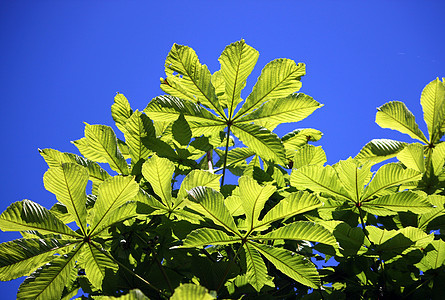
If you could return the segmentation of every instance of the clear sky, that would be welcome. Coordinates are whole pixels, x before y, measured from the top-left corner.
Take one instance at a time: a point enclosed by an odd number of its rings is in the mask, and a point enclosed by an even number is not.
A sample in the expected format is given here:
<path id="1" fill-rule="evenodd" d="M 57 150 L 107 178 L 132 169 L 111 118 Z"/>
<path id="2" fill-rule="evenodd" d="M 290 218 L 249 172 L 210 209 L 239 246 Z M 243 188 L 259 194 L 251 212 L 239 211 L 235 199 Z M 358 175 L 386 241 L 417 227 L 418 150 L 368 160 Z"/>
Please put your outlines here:
<path id="1" fill-rule="evenodd" d="M 318 144 L 326 151 L 329 165 L 355 155 L 372 138 L 391 138 L 411 142 L 409 137 L 377 126 L 374 121 L 377 107 L 391 100 L 404 101 L 416 117 L 422 130 L 426 131 L 419 100 L 423 86 L 437 77 L 445 77 L 445 1 L 295 1 L 115 1 L 4 1 L 0 2 L 0 84 L 2 95 L 0 124 L 2 131 L 0 155 L 3 159 L 1 181 L 0 211 L 4 211 L 10 203 L 27 198 L 49 207 L 56 202 L 55 197 L 44 189 L 42 177 L 47 167 L 37 148 L 53 148 L 61 151 L 78 153 L 71 141 L 83 137 L 84 123 L 114 125 L 110 110 L 116 92 L 124 93 L 134 109 L 142 110 L 153 97 L 160 95 L 159 78 L 164 76 L 164 60 L 173 43 L 188 45 L 196 51 L 201 61 L 213 72 L 219 69 L 218 57 L 226 45 L 242 38 L 261 53 L 256 68 L 248 80 L 244 96 L 250 91 L 265 64 L 273 59 L 283 57 L 307 64 L 307 75 L 303 77 L 301 91 L 326 105 L 301 122 L 280 127 L 275 131 L 281 136 L 295 128 L 310 127 L 320 130 L 325 134 Z M 1 299 L 13 299 L 22 279 L 11 282 L 0 282 Z M 18 238 L 18 234 L 0 232 L 0 242 Z"/>

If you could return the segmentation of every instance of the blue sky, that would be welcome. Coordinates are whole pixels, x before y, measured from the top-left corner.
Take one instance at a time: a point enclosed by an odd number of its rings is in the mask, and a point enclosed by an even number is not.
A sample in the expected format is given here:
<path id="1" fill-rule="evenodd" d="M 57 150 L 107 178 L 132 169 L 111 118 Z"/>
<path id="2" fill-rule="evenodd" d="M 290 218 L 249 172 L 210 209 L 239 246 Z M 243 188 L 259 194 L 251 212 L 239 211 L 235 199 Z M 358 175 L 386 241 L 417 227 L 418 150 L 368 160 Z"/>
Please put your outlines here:
<path id="1" fill-rule="evenodd" d="M 218 57 L 226 45 L 242 38 L 261 53 L 256 68 L 248 80 L 244 95 L 250 91 L 265 64 L 276 58 L 284 57 L 307 64 L 307 75 L 302 78 L 302 91 L 325 105 L 302 122 L 279 127 L 276 131 L 280 136 L 296 128 L 311 127 L 320 130 L 325 134 L 318 144 L 326 151 L 329 165 L 355 155 L 372 138 L 391 138 L 411 142 L 409 137 L 377 126 L 374 121 L 377 107 L 391 100 L 404 101 L 417 118 L 420 128 L 426 132 L 419 100 L 423 87 L 434 78 L 445 76 L 444 1 L 274 1 L 172 1 L 7 1 L 0 1 L 0 83 L 3 101 L 0 122 L 3 134 L 0 155 L 3 159 L 0 210 L 5 210 L 14 200 L 31 199 L 49 208 L 57 199 L 43 188 L 42 176 L 48 168 L 36 149 L 50 148 L 77 153 L 77 149 L 69 142 L 83 137 L 84 123 L 114 125 L 110 111 L 116 91 L 126 95 L 134 109 L 142 110 L 153 97 L 160 95 L 159 78 L 164 76 L 163 63 L 173 43 L 188 45 L 196 51 L 201 61 L 213 72 L 219 69 Z M 14 299 L 20 281 L 0 282 L 3 299 Z M 0 232 L 0 242 L 16 238 L 18 234 Z"/>

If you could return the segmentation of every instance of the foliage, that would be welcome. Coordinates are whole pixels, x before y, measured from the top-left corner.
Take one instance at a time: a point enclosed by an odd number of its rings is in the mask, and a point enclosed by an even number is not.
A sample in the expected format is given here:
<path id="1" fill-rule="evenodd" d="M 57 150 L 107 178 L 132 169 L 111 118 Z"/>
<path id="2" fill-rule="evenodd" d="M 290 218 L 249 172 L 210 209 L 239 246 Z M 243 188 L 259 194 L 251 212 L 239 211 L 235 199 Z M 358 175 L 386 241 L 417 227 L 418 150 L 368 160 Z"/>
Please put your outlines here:
<path id="1" fill-rule="evenodd" d="M 322 133 L 314 128 L 297 129 L 280 138 L 272 131 L 281 123 L 301 121 L 323 105 L 299 92 L 306 65 L 287 59 L 277 59 L 266 65 L 249 95 L 243 100 L 240 95 L 258 58 L 258 52 L 242 40 L 227 46 L 219 58 L 221 69 L 212 75 L 190 47 L 174 44 L 165 62 L 166 78 L 161 78 L 161 89 L 168 94 L 155 97 L 143 111 L 133 110 L 124 95 L 117 94 L 111 109 L 116 126 L 123 134 L 124 140 L 118 139 L 113 129 L 104 125 L 85 125 L 85 137 L 73 142 L 82 156 L 50 149 L 39 150 L 49 168 L 44 177 L 45 188 L 56 196 L 57 202 L 49 210 L 27 199 L 11 204 L 0 216 L 0 229 L 4 231 L 20 231 L 23 237 L 0 245 L 0 279 L 4 281 L 26 276 L 17 293 L 17 299 L 71 299 L 82 289 L 82 299 L 254 299 L 321 299 L 440 298 L 443 293 L 445 242 L 442 233 L 445 223 L 444 169 L 445 147 L 441 140 L 445 132 L 445 84 L 437 78 L 426 86 L 421 97 L 429 138 L 419 129 L 413 115 L 402 102 L 389 102 L 378 108 L 376 122 L 382 127 L 402 131 L 423 144 L 382 139 L 370 141 L 356 156 L 330 166 L 321 147 L 308 143 L 320 140 Z M 376 171 L 371 171 L 375 164 L 396 156 L 398 161 L 381 165 Z M 228 184 L 228 169 L 238 179 Z"/>

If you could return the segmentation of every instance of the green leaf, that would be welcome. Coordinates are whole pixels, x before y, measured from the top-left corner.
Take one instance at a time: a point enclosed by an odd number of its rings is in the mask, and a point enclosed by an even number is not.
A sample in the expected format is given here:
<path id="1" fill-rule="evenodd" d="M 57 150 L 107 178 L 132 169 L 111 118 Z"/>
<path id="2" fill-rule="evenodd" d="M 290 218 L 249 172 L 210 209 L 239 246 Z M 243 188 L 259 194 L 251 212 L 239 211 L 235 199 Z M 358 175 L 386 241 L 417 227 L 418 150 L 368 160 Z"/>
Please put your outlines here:
<path id="1" fill-rule="evenodd" d="M 93 296 L 93 299 L 96 300 L 113 300 L 117 299 L 122 300 L 149 300 L 149 298 L 144 295 L 139 289 L 132 289 L 126 294 L 118 297 L 108 296 Z"/>
<path id="2" fill-rule="evenodd" d="M 306 144 L 310 141 L 314 142 L 320 140 L 323 134 L 319 130 L 307 128 L 305 129 L 297 129 L 293 131 L 288 133 L 282 137 L 282 141 L 287 153 L 288 152 L 293 153 L 293 151 L 298 150 L 302 146 Z"/>
<path id="3" fill-rule="evenodd" d="M 116 221 L 111 217 L 113 216 L 112 212 L 129 201 L 134 199 L 139 190 L 139 186 L 135 181 L 133 176 L 116 176 L 106 181 L 99 186 L 98 197 L 92 210 L 91 227 L 90 235 L 91 235 L 100 231 L 94 232 L 99 228 L 112 224 Z"/>
<path id="4" fill-rule="evenodd" d="M 227 100 L 227 96 L 225 93 L 225 80 L 223 74 L 221 70 L 214 72 L 214 74 L 212 74 L 212 85 L 214 86 L 216 95 L 222 107 L 225 109 L 228 107 Z"/>
<path id="5" fill-rule="evenodd" d="M 72 247 L 73 243 L 80 242 L 77 240 L 68 240 L 49 238 L 43 239 L 19 239 L 0 244 L 0 281 L 7 281 L 18 278 L 22 276 L 26 276 L 39 267 L 55 258 L 54 254 L 64 250 L 66 248 Z"/>
<path id="6" fill-rule="evenodd" d="M 225 116 L 224 112 L 216 97 L 215 90 L 211 82 L 211 74 L 206 65 L 201 65 L 195 51 L 189 47 L 180 45 L 174 44 L 171 49 L 165 61 L 165 70 L 167 77 L 167 81 L 170 82 L 170 79 L 177 80 L 185 91 L 194 96 L 196 100 L 212 109 L 221 116 Z M 175 77 L 174 73 L 182 74 L 182 77 Z"/>
<path id="7" fill-rule="evenodd" d="M 443 143 L 436 144 L 434 148 L 432 149 L 432 153 L 431 157 L 432 163 L 434 170 L 434 174 L 437 176 L 444 171 L 443 170 L 443 169 L 445 161 L 445 143 L 441 142 Z"/>
<path id="8" fill-rule="evenodd" d="M 58 201 L 66 206 L 68 213 L 74 216 L 75 221 L 84 234 L 86 232 L 86 215 L 87 217 L 86 204 L 87 197 L 85 191 L 89 176 L 87 169 L 79 165 L 71 163 L 63 164 L 61 168 L 50 168 L 44 175 L 44 184 L 46 189 L 56 195 Z"/>
<path id="9" fill-rule="evenodd" d="M 192 209 L 198 212 L 211 219 L 215 224 L 223 226 L 227 230 L 239 236 L 241 236 L 230 213 L 224 204 L 224 196 L 217 191 L 207 187 L 200 186 L 194 188 L 189 191 L 189 198 L 190 202 L 186 204 Z"/>
<path id="10" fill-rule="evenodd" d="M 444 133 L 443 129 L 443 125 L 445 120 L 445 87 L 444 83 L 439 80 L 438 77 L 427 85 L 422 92 L 421 97 L 421 104 L 423 108 L 424 114 L 424 119 L 427 125 L 431 143 L 434 144 L 438 142 Z"/>
<path id="11" fill-rule="evenodd" d="M 304 240 L 321 243 L 334 246 L 335 247 L 337 246 L 337 242 L 331 232 L 330 232 L 322 226 L 311 222 L 302 221 L 298 221 L 279 228 L 265 234 L 253 237 L 257 240 L 296 240 L 300 241 Z"/>
<path id="12" fill-rule="evenodd" d="M 192 135 L 192 133 L 189 125 L 182 114 L 181 114 L 176 121 L 175 120 L 172 126 L 172 130 L 174 139 L 180 144 L 186 146 L 184 145 L 188 145 L 191 139 Z"/>
<path id="13" fill-rule="evenodd" d="M 298 189 L 302 190 L 309 189 L 315 192 L 324 192 L 329 194 L 333 196 L 352 200 L 344 187 L 338 177 L 336 172 L 334 168 L 330 166 L 323 167 L 318 165 L 312 165 L 310 166 L 304 166 L 297 170 L 293 170 L 291 174 L 290 183 Z"/>
<path id="14" fill-rule="evenodd" d="M 144 111 L 152 120 L 174 122 L 182 113 L 189 124 L 189 125 L 192 130 L 193 136 L 199 136 L 203 134 L 208 135 L 218 133 L 223 130 L 226 126 L 225 122 L 220 118 L 217 117 L 202 107 L 190 101 L 180 99 L 172 96 L 165 95 L 163 96 L 159 96 L 153 99 L 147 106 Z"/>
<path id="15" fill-rule="evenodd" d="M 245 164 L 247 159 L 252 156 L 256 154 L 255 153 L 251 148 L 235 148 L 230 150 L 229 150 L 227 154 L 227 166 L 231 166 L 235 167 L 236 166 Z"/>
<path id="16" fill-rule="evenodd" d="M 301 93 L 295 93 L 297 94 L 292 94 L 284 98 L 280 98 L 269 101 L 263 104 L 260 108 L 249 114 L 244 116 L 236 121 L 237 123 L 244 122 L 250 123 L 251 122 L 266 122 L 274 127 L 280 124 L 295 122 L 302 120 L 311 114 L 317 109 L 323 106 L 311 97 Z"/>
<path id="17" fill-rule="evenodd" d="M 375 164 L 390 158 L 394 157 L 402 150 L 403 150 L 407 143 L 389 139 L 373 139 L 364 146 L 356 156 L 355 159 L 356 159 L 362 162 L 369 161 Z"/>
<path id="18" fill-rule="evenodd" d="M 321 284 L 319 276 L 316 267 L 305 257 L 285 249 L 277 248 L 256 243 L 248 242 L 257 250 L 279 270 L 288 276 L 300 283 L 315 289 L 319 288 Z"/>
<path id="19" fill-rule="evenodd" d="M 111 210 L 100 224 L 95 228 L 94 232 L 94 236 L 101 234 L 101 232 L 113 225 L 135 217 L 138 215 L 137 210 L 137 203 L 133 201 L 129 201 L 115 209 Z"/>
<path id="20" fill-rule="evenodd" d="M 224 232 L 220 230 L 213 229 L 207 228 L 200 228 L 195 230 L 188 234 L 186 238 L 183 242 L 183 245 L 178 247 L 183 248 L 201 247 L 209 245 L 226 245 L 236 243 L 241 243 L 242 239 L 238 236 L 229 236 Z"/>
<path id="21" fill-rule="evenodd" d="M 389 128 L 407 134 L 413 138 L 421 141 L 428 144 L 428 141 L 416 123 L 414 115 L 410 112 L 403 102 L 395 101 L 391 101 L 378 108 L 377 107 L 378 111 L 376 115 L 376 123 L 383 128 Z"/>
<path id="22" fill-rule="evenodd" d="M 339 243 L 340 248 L 335 250 L 337 251 L 332 255 L 346 256 L 357 255 L 363 254 L 369 250 L 364 245 L 369 246 L 362 229 L 358 227 L 352 227 L 345 223 L 340 221 L 336 221 L 332 220 L 326 221 L 321 221 L 316 222 L 331 232 Z M 317 248 L 321 244 L 314 246 Z"/>
<path id="23" fill-rule="evenodd" d="M 100 163 L 107 163 L 107 159 L 106 158 L 102 156 L 102 154 L 95 149 L 91 147 L 90 146 L 86 138 L 81 138 L 81 139 L 73 141 L 72 142 L 78 149 L 81 154 L 89 160 Z"/>
<path id="24" fill-rule="evenodd" d="M 68 153 L 63 153 L 56 150 L 47 148 L 43 150 L 39 149 L 39 152 L 45 160 L 50 168 L 57 167 L 62 167 L 62 164 L 67 163 L 76 163 L 80 165 L 85 167 L 88 171 L 89 178 L 94 184 L 93 189 L 93 193 L 96 193 L 94 187 L 98 185 L 107 179 L 111 177 L 109 174 L 96 163 L 91 160 L 82 157 L 74 154 Z"/>
<path id="25" fill-rule="evenodd" d="M 367 202 L 363 202 L 361 208 L 366 211 L 372 214 L 385 216 L 390 215 L 395 215 L 399 212 L 405 212 L 410 211 L 416 214 L 421 214 L 430 212 L 433 206 L 425 199 L 418 194 L 408 191 L 403 191 L 397 193 L 383 196 L 373 200 Z"/>
<path id="26" fill-rule="evenodd" d="M 298 191 L 300 192 L 293 193 L 283 199 L 268 212 L 256 227 L 256 230 L 260 230 L 269 224 L 278 220 L 288 218 L 297 214 L 303 213 L 314 209 L 323 205 L 318 198 L 314 195 L 308 192 Z"/>
<path id="27" fill-rule="evenodd" d="M 444 265 L 445 261 L 445 242 L 441 240 L 436 240 L 432 242 L 431 243 L 431 244 L 434 249 L 430 251 L 427 252 L 420 262 L 415 265 L 417 267 L 422 271 L 424 272 L 428 270 L 435 269 L 439 268 Z"/>
<path id="28" fill-rule="evenodd" d="M 215 299 L 215 297 L 209 294 L 207 289 L 205 287 L 193 284 L 187 283 L 186 284 L 182 284 L 178 287 L 175 289 L 174 293 L 170 299 L 171 300 L 211 300 Z"/>
<path id="29" fill-rule="evenodd" d="M 320 146 L 316 147 L 312 145 L 306 144 L 301 147 L 291 158 L 293 162 L 292 168 L 297 169 L 307 165 L 322 165 L 327 162 L 326 154 Z"/>
<path id="30" fill-rule="evenodd" d="M 259 292 L 268 280 L 267 268 L 261 256 L 256 249 L 247 243 L 244 246 L 244 250 L 246 257 L 246 261 L 247 271 L 246 273 L 248 282 L 254 287 L 257 292 Z"/>
<path id="31" fill-rule="evenodd" d="M 152 151 L 145 146 L 144 141 L 148 138 L 155 138 L 155 130 L 152 121 L 144 114 L 136 110 L 127 121 L 125 125 L 125 129 L 124 133 L 126 142 L 129 148 L 131 160 L 133 165 L 142 159 L 146 160 L 152 152 Z"/>
<path id="32" fill-rule="evenodd" d="M 265 128 L 254 124 L 242 123 L 244 124 L 233 124 L 231 128 L 233 132 L 243 143 L 254 151 L 258 155 L 266 160 L 270 160 L 280 164 L 282 164 L 285 159 L 284 147 L 280 140 L 276 134 L 271 132 Z"/>
<path id="33" fill-rule="evenodd" d="M 88 144 L 93 150 L 101 155 L 109 164 L 112 169 L 119 173 L 124 175 L 128 175 L 129 171 L 128 166 L 124 158 L 118 148 L 117 144 L 117 140 L 114 132 L 110 127 L 103 125 L 92 125 L 86 124 L 85 131 L 85 136 L 87 140 Z"/>
<path id="34" fill-rule="evenodd" d="M 181 184 L 180 190 L 179 190 L 177 198 L 177 206 L 187 195 L 188 191 L 195 187 L 200 186 L 205 186 L 213 189 L 219 192 L 220 188 L 220 179 L 222 175 L 213 174 L 207 171 L 201 170 L 192 170 L 184 179 Z"/>
<path id="35" fill-rule="evenodd" d="M 227 197 L 224 201 L 225 205 L 228 209 L 231 215 L 235 217 L 236 216 L 244 215 L 245 214 L 242 203 L 242 199 L 238 196 L 240 195 L 235 195 L 231 194 L 233 195 Z"/>
<path id="36" fill-rule="evenodd" d="M 252 230 L 258 222 L 258 218 L 262 209 L 263 209 L 266 202 L 270 197 L 276 190 L 276 187 L 272 185 L 267 185 L 261 186 L 252 178 L 248 176 L 242 176 L 239 180 L 239 191 L 242 202 L 243 209 L 246 215 L 246 221 L 248 224 L 248 231 Z"/>
<path id="37" fill-rule="evenodd" d="M 12 204 L 0 215 L 0 229 L 3 231 L 15 231 L 36 230 L 42 233 L 64 234 L 65 235 L 75 237 L 79 237 L 81 236 L 72 230 L 45 208 L 36 203 L 26 199 Z"/>
<path id="38" fill-rule="evenodd" d="M 410 169 L 405 169 L 401 166 L 395 163 L 391 163 L 383 166 L 378 170 L 372 180 L 366 188 L 362 199 L 367 199 L 373 196 L 383 195 L 388 193 L 387 188 L 407 182 L 421 180 L 422 174 L 414 170 Z"/>
<path id="39" fill-rule="evenodd" d="M 17 295 L 17 299 L 39 299 L 43 300 L 52 299 L 60 299 L 64 288 L 69 278 L 70 273 L 74 265 L 79 252 L 80 247 L 78 247 L 69 253 L 58 257 L 53 260 L 48 264 L 38 269 L 29 276 L 25 280 L 20 286 Z"/>
<path id="40" fill-rule="evenodd" d="M 397 154 L 397 159 L 403 163 L 406 167 L 417 171 L 422 173 L 425 172 L 424 150 L 424 146 L 422 144 L 418 143 L 413 143 L 415 144 L 410 144 L 408 145 L 401 151 Z"/>
<path id="41" fill-rule="evenodd" d="M 296 64 L 293 60 L 287 59 L 276 59 L 267 64 L 263 69 L 260 76 L 251 93 L 247 98 L 245 102 L 236 114 L 235 119 L 236 119 L 258 108 L 267 101 L 278 98 L 283 98 L 299 90 L 302 85 L 300 81 L 301 76 L 305 75 L 305 65 L 302 63 Z"/>
<path id="42" fill-rule="evenodd" d="M 114 103 L 111 107 L 111 112 L 113 119 L 115 122 L 120 131 L 125 132 L 126 128 L 125 129 L 125 125 L 127 121 L 131 116 L 133 112 L 128 101 L 126 97 L 122 94 L 117 93 L 117 94 L 114 98 Z"/>
<path id="43" fill-rule="evenodd" d="M 105 276 L 107 268 L 108 269 L 113 272 L 117 271 L 118 265 L 114 262 L 108 257 L 99 250 L 98 250 L 96 245 L 89 244 L 85 244 L 81 251 L 80 256 L 80 264 L 85 270 L 85 275 L 93 285 L 96 289 L 101 289 L 103 280 Z"/>
<path id="44" fill-rule="evenodd" d="M 229 113 L 228 114 L 230 120 L 238 103 L 242 101 L 240 97 L 241 91 L 245 86 L 247 78 L 252 71 L 257 61 L 259 54 L 255 49 L 249 46 L 242 40 L 227 46 L 220 56 L 219 60 L 221 64 L 221 73 L 224 79 L 224 84 L 226 100 Z"/>
<path id="45" fill-rule="evenodd" d="M 429 195 L 428 198 L 429 202 L 435 207 L 428 212 L 420 215 L 419 216 L 418 223 L 418 227 L 425 230 L 430 222 L 436 218 L 445 215 L 445 197 L 440 195 Z"/>
<path id="46" fill-rule="evenodd" d="M 142 167 L 142 174 L 146 180 L 150 183 L 156 195 L 160 197 L 162 202 L 169 208 L 170 208 L 172 204 L 171 185 L 172 178 L 175 168 L 174 164 L 166 158 L 161 158 L 156 155 L 146 161 L 145 162 Z"/>
<path id="47" fill-rule="evenodd" d="M 361 166 L 360 162 L 350 158 L 345 161 L 339 161 L 334 167 L 341 182 L 349 194 L 351 199 L 355 202 L 359 201 L 363 193 L 363 189 L 366 184 L 368 184 L 372 177 L 372 173 L 370 170 L 371 166 L 372 165 L 368 163 Z"/>

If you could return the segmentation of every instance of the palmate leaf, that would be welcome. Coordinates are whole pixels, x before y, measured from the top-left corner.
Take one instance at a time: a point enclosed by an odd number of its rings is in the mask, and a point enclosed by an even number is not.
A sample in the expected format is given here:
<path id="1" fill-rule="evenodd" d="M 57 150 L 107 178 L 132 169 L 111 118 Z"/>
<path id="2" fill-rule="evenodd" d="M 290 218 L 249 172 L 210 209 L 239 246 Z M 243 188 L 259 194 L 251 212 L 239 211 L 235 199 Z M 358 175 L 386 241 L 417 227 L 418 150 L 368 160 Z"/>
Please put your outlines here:
<path id="1" fill-rule="evenodd" d="M 401 166 L 395 163 L 391 163 L 383 166 L 377 171 L 373 179 L 369 184 L 366 189 L 362 198 L 363 199 L 367 199 L 374 196 L 378 196 L 383 195 L 389 193 L 386 189 L 392 186 L 398 185 L 407 182 L 419 180 L 421 179 L 422 175 L 421 173 L 411 169 L 405 169 Z"/>
<path id="2" fill-rule="evenodd" d="M 417 139 L 425 143 L 428 143 L 428 141 L 416 123 L 414 115 L 410 112 L 403 102 L 395 101 L 391 101 L 378 108 L 378 111 L 376 115 L 376 123 L 383 128 L 388 128 L 399 131 L 406 134 L 410 135 L 412 138 Z"/>
<path id="3" fill-rule="evenodd" d="M 74 244 L 79 242 L 79 240 L 69 240 L 49 238 L 42 239 L 19 239 L 0 244 L 0 280 L 6 281 L 29 275 L 33 271 L 39 267 L 55 258 L 54 254 L 69 248 Z"/>
<path id="4" fill-rule="evenodd" d="M 114 273 L 118 269 L 118 265 L 112 260 L 100 251 L 100 246 L 92 243 L 86 244 L 82 247 L 79 260 L 80 264 L 85 270 L 85 274 L 94 287 L 101 290 L 103 280 L 105 276 L 107 268 Z"/>
<path id="5" fill-rule="evenodd" d="M 29 200 L 24 200 L 11 204 L 0 216 L 0 229 L 4 231 L 15 231 L 36 230 L 43 234 L 47 233 L 52 234 L 61 234 L 73 237 L 82 237 L 77 233 L 75 232 L 54 216 L 50 211 L 36 203 Z"/>
<path id="6" fill-rule="evenodd" d="M 423 109 L 424 115 L 424 119 L 427 125 L 431 143 L 434 144 L 438 142 L 444 133 L 443 127 L 445 119 L 445 87 L 444 82 L 441 82 L 438 77 L 426 86 L 422 92 L 421 97 L 421 104 Z"/>
<path id="7" fill-rule="evenodd" d="M 254 122 L 260 124 L 257 122 L 266 122 L 273 127 L 283 123 L 300 121 L 310 115 L 317 109 L 323 106 L 311 97 L 301 93 L 295 93 L 283 98 L 271 100 L 263 104 L 260 108 L 249 114 L 244 116 L 236 121 L 237 123 L 248 122 L 246 123 Z"/>
<path id="8" fill-rule="evenodd" d="M 142 174 L 146 180 L 150 183 L 156 195 L 158 195 L 166 207 L 170 208 L 172 204 L 171 186 L 171 182 L 172 178 L 175 168 L 174 164 L 166 158 L 161 158 L 155 155 L 143 163 L 142 170 Z"/>
<path id="9" fill-rule="evenodd" d="M 268 277 L 267 268 L 261 256 L 255 248 L 248 243 L 244 244 L 244 250 L 246 258 L 246 264 L 247 270 L 246 274 L 248 282 L 254 287 L 258 293 L 266 283 L 268 281 Z"/>
<path id="10" fill-rule="evenodd" d="M 123 132 L 126 130 L 125 125 L 127 121 L 131 116 L 133 112 L 127 99 L 123 94 L 117 93 L 117 94 L 114 98 L 114 103 L 111 107 L 111 112 L 113 119 L 115 122 L 117 127 Z"/>
<path id="11" fill-rule="evenodd" d="M 81 229 L 83 233 L 86 233 L 86 218 L 87 214 L 86 207 L 86 203 L 87 197 L 85 191 L 89 176 L 87 169 L 77 164 L 69 163 L 63 165 L 59 168 L 51 168 L 45 173 L 43 178 L 45 187 L 47 190 L 55 194 L 59 202 L 65 205 L 69 213 L 74 216 L 74 218 L 77 224 Z"/>
<path id="12" fill-rule="evenodd" d="M 356 159 L 362 162 L 369 161 L 375 164 L 390 158 L 394 157 L 402 150 L 403 150 L 407 143 L 389 139 L 373 139 L 364 146 L 356 156 L 355 159 Z"/>
<path id="13" fill-rule="evenodd" d="M 266 160 L 270 160 L 275 162 L 279 164 L 284 164 L 285 158 L 284 147 L 277 135 L 271 132 L 265 128 L 254 124 L 250 124 L 246 123 L 240 124 L 237 123 L 232 125 L 231 129 L 236 136 L 247 146 L 253 150 L 256 154 L 260 156 Z"/>
<path id="14" fill-rule="evenodd" d="M 253 242 L 248 243 L 259 252 L 279 270 L 296 281 L 313 288 L 317 289 L 321 284 L 319 276 L 316 267 L 305 257 L 285 249 L 268 246 Z"/>
<path id="15" fill-rule="evenodd" d="M 197 56 L 194 50 L 186 46 L 174 44 L 171 49 L 165 61 L 165 70 L 167 77 L 167 83 L 171 80 L 177 80 L 177 84 L 181 86 L 189 94 L 193 95 L 197 101 L 209 107 L 223 117 L 225 116 L 224 112 L 216 97 L 215 90 L 211 82 L 211 74 L 206 65 L 201 65 Z M 182 77 L 175 77 L 174 73 L 182 75 Z M 164 84 L 161 84 L 161 88 L 163 88 Z M 171 88 L 168 92 L 172 92 Z M 185 93 L 181 93 L 182 96 Z"/>
<path id="16" fill-rule="evenodd" d="M 264 207 L 265 203 L 276 190 L 276 187 L 272 185 L 267 185 L 261 186 L 252 178 L 248 176 L 242 176 L 239 180 L 239 189 L 240 197 L 243 201 L 241 203 L 246 216 L 246 221 L 248 224 L 248 231 L 252 230 L 258 222 L 258 218 L 261 211 Z"/>
<path id="17" fill-rule="evenodd" d="M 200 186 L 202 187 L 196 187 L 190 190 L 188 193 L 189 194 L 188 199 L 191 200 L 187 204 L 190 208 L 200 213 L 209 218 L 218 225 L 223 226 L 227 230 L 241 237 L 241 235 L 230 213 L 224 204 L 224 196 L 217 191 L 210 188 Z"/>
<path id="18" fill-rule="evenodd" d="M 302 63 L 296 64 L 293 60 L 287 59 L 276 59 L 267 64 L 263 69 L 260 76 L 251 93 L 247 98 L 245 102 L 236 114 L 234 119 L 239 118 L 248 113 L 249 113 L 258 108 L 265 102 L 273 99 L 285 97 L 297 91 L 301 88 L 301 84 L 300 80 L 301 76 L 305 75 L 305 65 Z"/>
<path id="19" fill-rule="evenodd" d="M 197 247 L 197 248 L 209 245 L 224 245 L 236 243 L 241 243 L 242 239 L 238 236 L 229 236 L 224 232 L 220 230 L 213 229 L 207 228 L 200 228 L 195 230 L 188 234 L 186 238 L 183 242 L 183 245 L 178 248 L 188 248 Z"/>
<path id="20" fill-rule="evenodd" d="M 127 202 L 133 200 L 139 191 L 139 186 L 135 181 L 133 176 L 116 176 L 101 184 L 99 187 L 98 197 L 92 211 L 90 236 L 99 228 L 102 228 L 114 223 L 116 221 L 111 217 L 113 216 L 112 212 Z"/>
<path id="21" fill-rule="evenodd" d="M 20 286 L 17 295 L 17 299 L 40 299 L 44 300 L 51 299 L 59 299 L 61 296 L 65 285 L 69 278 L 69 275 L 74 265 L 79 253 L 81 246 L 79 246 L 67 254 L 57 257 L 49 263 L 33 272 Z"/>
<path id="22" fill-rule="evenodd" d="M 144 114 L 136 110 L 127 120 L 124 127 L 124 132 L 126 143 L 128 146 L 130 154 L 132 165 L 136 164 L 139 160 L 143 159 L 147 159 L 152 152 L 143 142 L 148 138 L 154 139 L 156 135 L 154 127 L 152 121 Z"/>
<path id="23" fill-rule="evenodd" d="M 224 79 L 224 89 L 225 101 L 227 104 L 229 120 L 231 119 L 237 104 L 241 102 L 241 91 L 245 86 L 247 78 L 252 71 L 257 61 L 259 54 L 255 49 L 249 46 L 242 40 L 227 46 L 220 56 L 219 60 L 221 64 L 221 74 Z"/>
<path id="24" fill-rule="evenodd" d="M 335 247 L 337 246 L 337 242 L 333 235 L 326 229 L 322 226 L 314 223 L 313 222 L 299 221 L 284 226 L 262 235 L 255 236 L 255 239 L 260 240 L 297 240 L 301 241 L 304 240 L 321 243 L 334 246 Z"/>
<path id="25" fill-rule="evenodd" d="M 416 193 L 408 191 L 403 191 L 396 193 L 392 194 L 383 196 L 373 200 L 362 203 L 361 208 L 365 211 L 377 215 L 382 216 L 395 215 L 399 212 L 405 212 L 409 211 L 417 214 L 421 214 L 430 212 L 433 206 L 423 197 Z"/>

